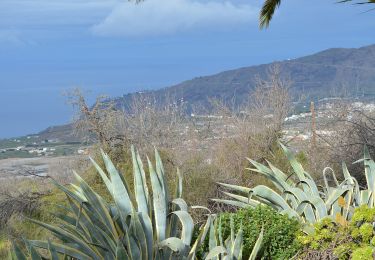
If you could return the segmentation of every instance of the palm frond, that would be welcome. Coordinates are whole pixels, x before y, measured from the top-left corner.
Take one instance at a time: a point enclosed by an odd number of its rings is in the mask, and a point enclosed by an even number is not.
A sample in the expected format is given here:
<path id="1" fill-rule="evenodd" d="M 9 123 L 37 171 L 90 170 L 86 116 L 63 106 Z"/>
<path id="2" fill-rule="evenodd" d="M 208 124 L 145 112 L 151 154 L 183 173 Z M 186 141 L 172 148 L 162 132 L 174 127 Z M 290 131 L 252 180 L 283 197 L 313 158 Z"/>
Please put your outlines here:
<path id="1" fill-rule="evenodd" d="M 280 6 L 281 2 L 281 0 L 266 0 L 263 5 L 261 9 L 260 14 L 259 20 L 260 28 L 263 28 L 268 27 L 271 20 L 273 16 L 276 9 Z"/>

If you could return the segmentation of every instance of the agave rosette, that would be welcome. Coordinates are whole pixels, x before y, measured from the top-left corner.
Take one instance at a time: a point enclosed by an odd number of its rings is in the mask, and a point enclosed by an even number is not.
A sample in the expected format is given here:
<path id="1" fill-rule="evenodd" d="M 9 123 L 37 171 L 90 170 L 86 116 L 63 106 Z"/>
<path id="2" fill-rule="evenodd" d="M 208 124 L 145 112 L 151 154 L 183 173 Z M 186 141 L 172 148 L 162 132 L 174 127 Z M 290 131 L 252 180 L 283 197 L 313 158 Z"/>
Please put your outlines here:
<path id="1" fill-rule="evenodd" d="M 355 163 L 363 162 L 365 167 L 365 174 L 367 182 L 367 189 L 360 190 L 357 180 L 350 174 L 345 164 L 342 164 L 344 179 L 341 183 L 338 182 L 335 174 L 332 169 L 327 168 L 323 171 L 324 187 L 319 187 L 311 176 L 296 159 L 292 152 L 285 145 L 280 144 L 293 170 L 291 175 L 286 174 L 269 162 L 267 166 L 250 159 L 249 162 L 255 167 L 248 169 L 263 175 L 273 183 L 275 189 L 262 185 L 250 188 L 222 183 L 218 184 L 230 190 L 230 192 L 223 192 L 232 199 L 215 199 L 215 201 L 239 207 L 254 207 L 260 204 L 265 204 L 284 214 L 300 219 L 303 223 L 314 223 L 326 217 L 347 220 L 351 218 L 355 207 L 365 204 L 371 207 L 375 207 L 375 163 L 371 158 L 366 147 L 364 151 L 364 158 Z M 330 174 L 334 184 L 330 185 L 328 179 Z"/>

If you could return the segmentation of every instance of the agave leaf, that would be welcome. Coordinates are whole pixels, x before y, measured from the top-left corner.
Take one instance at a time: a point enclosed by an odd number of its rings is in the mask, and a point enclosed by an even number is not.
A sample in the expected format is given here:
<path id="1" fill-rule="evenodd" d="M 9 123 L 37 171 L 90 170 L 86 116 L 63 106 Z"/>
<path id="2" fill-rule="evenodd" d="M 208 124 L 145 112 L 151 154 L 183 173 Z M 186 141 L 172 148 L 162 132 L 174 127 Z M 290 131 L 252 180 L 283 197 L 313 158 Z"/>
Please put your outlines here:
<path id="1" fill-rule="evenodd" d="M 314 196 L 320 196 L 320 194 L 316 184 L 313 180 L 307 178 L 303 178 L 305 179 L 299 181 L 296 185 L 302 184 L 303 190 L 307 193 L 309 193 Z"/>
<path id="2" fill-rule="evenodd" d="M 142 249 L 140 248 L 140 244 L 134 239 L 137 237 L 130 236 L 129 237 L 128 241 L 129 241 L 128 245 L 130 245 L 127 252 L 129 256 L 130 259 L 142 259 L 141 256 Z"/>
<path id="3" fill-rule="evenodd" d="M 333 190 L 332 191 L 330 195 L 326 200 L 325 202 L 326 206 L 327 210 L 328 209 L 341 197 L 343 197 L 351 190 L 347 189 L 343 189 L 337 188 Z"/>
<path id="4" fill-rule="evenodd" d="M 311 221 L 314 222 L 318 221 L 327 216 L 328 216 L 327 209 L 325 205 L 323 200 L 319 197 L 312 197 L 312 198 L 301 202 L 299 206 L 297 207 L 296 211 L 300 214 L 303 212 L 306 205 L 310 205 L 314 208 L 315 218 Z"/>
<path id="5" fill-rule="evenodd" d="M 363 158 L 358 160 L 354 162 L 353 163 L 353 164 L 357 164 L 357 163 L 371 160 L 371 157 L 367 146 L 365 144 L 364 149 L 364 156 Z"/>
<path id="6" fill-rule="evenodd" d="M 94 166 L 97 171 L 105 184 L 107 189 L 112 196 L 113 196 L 113 194 L 112 185 L 110 180 L 106 174 L 100 166 L 90 157 L 89 158 L 91 162 Z"/>
<path id="7" fill-rule="evenodd" d="M 75 193 L 75 195 L 80 197 L 83 202 L 87 202 L 87 199 L 84 193 L 84 192 L 81 187 L 76 186 L 75 184 L 71 183 L 70 186 L 71 191 L 74 193 Z M 73 173 L 76 175 L 79 175 L 74 171 L 73 169 Z"/>
<path id="8" fill-rule="evenodd" d="M 242 224 L 240 228 L 240 229 L 237 234 L 232 247 L 231 250 L 231 254 L 234 259 L 241 259 L 243 244 L 243 233 Z"/>
<path id="9" fill-rule="evenodd" d="M 172 214 L 169 219 L 167 227 L 167 237 L 176 237 L 178 233 L 179 229 L 178 225 L 179 221 L 178 217 L 177 216 Z M 174 200 L 173 200 L 170 208 L 171 212 L 183 209 L 182 210 L 187 212 L 188 208 L 187 204 L 186 203 L 183 199 L 179 198 Z"/>
<path id="10" fill-rule="evenodd" d="M 235 239 L 234 228 L 234 224 L 233 215 L 230 215 L 230 240 L 231 244 L 230 242 L 231 246 L 233 244 Z"/>
<path id="11" fill-rule="evenodd" d="M 177 186 L 176 184 L 175 198 L 177 198 L 172 201 L 171 211 L 175 211 L 179 209 L 184 211 L 188 211 L 188 207 L 185 201 L 181 198 L 182 194 L 182 175 L 179 170 L 180 169 L 177 169 L 177 173 L 178 181 Z M 178 217 L 174 215 L 172 215 L 169 221 L 169 223 L 167 228 L 167 232 L 168 236 L 177 236 L 178 230 Z"/>
<path id="12" fill-rule="evenodd" d="M 77 215 L 77 223 L 85 230 L 87 234 L 90 234 L 90 236 L 102 241 L 102 245 L 107 244 L 107 248 L 111 248 L 112 253 L 115 253 L 116 247 L 115 241 L 118 237 L 118 233 L 112 235 L 111 230 L 107 229 L 105 225 L 99 221 L 99 219 L 91 213 L 94 211 L 86 209 L 79 215 L 79 209 L 77 205 L 72 200 L 68 198 L 68 203 L 69 201 L 73 214 Z"/>
<path id="13" fill-rule="evenodd" d="M 99 217 L 101 222 L 110 230 L 112 234 L 116 234 L 117 233 L 112 220 L 107 206 L 104 202 L 92 189 L 78 174 L 74 172 L 75 177 L 80 186 L 84 192 L 87 199 L 90 205 L 96 205 L 90 208 L 90 209 L 95 212 L 98 217 Z"/>
<path id="14" fill-rule="evenodd" d="M 328 192 L 329 195 L 330 193 L 330 192 L 333 188 L 330 187 L 328 183 L 328 177 L 327 179 L 328 172 L 331 172 L 331 176 L 334 181 L 336 185 L 336 187 L 335 188 L 339 186 L 339 184 L 337 180 L 336 176 L 333 169 L 329 167 L 325 167 L 323 170 L 323 177 L 326 188 Z"/>
<path id="15" fill-rule="evenodd" d="M 119 211 L 119 214 L 121 218 L 122 223 L 125 227 L 127 217 L 134 211 L 134 207 L 130 198 L 129 193 L 127 188 L 124 184 L 123 179 L 121 178 L 119 173 L 109 158 L 107 154 L 102 151 L 102 155 L 108 172 L 110 176 L 111 180 L 113 199 Z"/>
<path id="16" fill-rule="evenodd" d="M 302 189 L 294 187 L 287 187 L 289 188 L 285 189 L 283 194 L 286 194 L 291 195 L 295 198 L 297 202 L 300 202 L 304 200 L 308 199 L 308 196 Z"/>
<path id="17" fill-rule="evenodd" d="M 27 244 L 30 254 L 31 258 L 31 260 L 42 260 L 41 256 L 39 254 L 33 246 L 28 243 Z"/>
<path id="18" fill-rule="evenodd" d="M 182 253 L 187 250 L 188 246 L 180 239 L 175 237 L 171 237 L 164 240 L 159 243 L 159 247 L 162 248 L 166 247 L 172 250 L 173 252 L 181 254 Z"/>
<path id="19" fill-rule="evenodd" d="M 218 246 L 218 242 L 216 237 L 216 233 L 217 223 L 215 222 L 216 223 L 211 222 L 210 225 L 209 243 L 209 251 L 210 251 L 217 246 Z"/>
<path id="20" fill-rule="evenodd" d="M 86 239 L 85 235 L 83 231 L 77 228 L 73 225 L 67 224 L 68 223 L 63 223 L 59 225 L 59 227 L 69 233 L 70 233 L 78 238 L 79 238 L 84 241 L 87 241 L 89 243 L 94 243 L 94 240 L 86 240 Z M 91 238 L 90 236 L 89 238 Z"/>
<path id="21" fill-rule="evenodd" d="M 155 149 L 155 154 L 156 168 L 156 172 L 159 180 L 160 180 L 162 187 L 162 192 L 163 190 L 166 205 L 168 205 L 169 201 L 169 197 L 167 185 L 165 178 L 165 173 L 161 158 L 156 148 Z"/>
<path id="22" fill-rule="evenodd" d="M 220 203 L 226 204 L 232 206 L 243 208 L 248 208 L 252 206 L 248 204 L 243 202 L 231 200 L 219 199 L 210 199 L 213 201 Z"/>
<path id="23" fill-rule="evenodd" d="M 284 152 L 288 159 L 295 173 L 299 179 L 301 181 L 305 179 L 305 172 L 302 166 L 296 159 L 292 152 L 285 146 L 280 142 L 281 143 L 279 143 Z"/>
<path id="24" fill-rule="evenodd" d="M 186 211 L 175 211 L 171 213 L 179 217 L 179 219 L 182 224 L 181 240 L 187 245 L 190 245 L 191 243 L 192 235 L 193 237 L 194 224 L 193 220 L 189 213 Z"/>
<path id="25" fill-rule="evenodd" d="M 46 241 L 48 242 L 48 250 L 51 256 L 51 260 L 59 260 L 59 258 L 56 250 L 54 246 L 50 241 L 51 240 Z"/>
<path id="26" fill-rule="evenodd" d="M 365 147 L 364 163 L 365 169 L 365 174 L 367 182 L 367 186 L 369 190 L 370 191 L 371 191 L 373 195 L 375 191 L 375 163 L 371 158 L 367 147 Z M 371 196 L 370 201 L 370 207 L 374 207 L 375 205 L 375 203 L 374 196 Z"/>
<path id="27" fill-rule="evenodd" d="M 188 206 L 186 202 L 181 198 L 177 198 L 173 200 L 172 203 L 176 205 L 180 208 L 181 211 L 186 211 L 187 213 L 188 209 Z"/>
<path id="28" fill-rule="evenodd" d="M 277 181 L 278 186 L 280 186 L 279 190 L 282 191 L 290 187 L 291 185 L 287 182 L 288 178 L 281 170 L 274 166 L 269 162 L 267 160 L 267 162 L 271 169 L 274 177 Z M 291 183 L 292 183 L 290 180 L 288 181 Z"/>
<path id="29" fill-rule="evenodd" d="M 254 188 L 253 188 L 249 194 L 249 197 L 254 196 L 257 198 L 261 198 L 266 200 L 270 202 L 271 204 L 276 205 L 282 209 L 284 210 L 286 209 L 290 209 L 290 207 L 284 199 L 277 193 L 270 188 L 266 186 L 262 185 L 259 185 Z"/>
<path id="30" fill-rule="evenodd" d="M 222 231 L 222 218 L 220 215 L 219 220 L 218 228 L 218 232 L 219 238 L 218 236 L 219 240 L 219 244 L 222 246 L 223 246 L 223 242 Z"/>
<path id="31" fill-rule="evenodd" d="M 286 189 L 284 193 L 293 196 L 296 200 L 297 204 L 294 204 L 293 207 L 293 211 L 285 211 L 288 215 L 293 214 L 290 216 L 293 216 L 298 215 L 295 210 L 298 208 L 299 204 L 303 201 L 308 200 L 308 195 L 302 190 L 298 188 L 295 188 L 291 187 L 291 188 L 287 190 Z M 315 216 L 314 211 L 311 205 L 307 204 L 305 204 L 305 206 L 302 211 L 304 212 L 305 217 L 307 221 L 312 222 L 310 221 L 315 221 Z"/>
<path id="32" fill-rule="evenodd" d="M 151 179 L 151 183 L 153 192 L 153 204 L 155 213 L 154 214 L 155 219 L 156 235 L 157 241 L 161 241 L 165 240 L 166 236 L 167 216 L 167 206 L 165 197 L 165 193 L 163 190 L 163 185 L 160 181 L 157 174 L 154 169 L 150 161 L 151 160 L 148 160 L 149 170 Z"/>
<path id="33" fill-rule="evenodd" d="M 370 203 L 370 199 L 372 196 L 372 192 L 368 190 L 362 190 L 360 193 L 360 205 L 368 205 L 368 207 Z"/>
<path id="34" fill-rule="evenodd" d="M 64 222 L 68 223 L 72 225 L 76 225 L 78 227 L 77 219 L 68 215 L 67 212 L 63 213 L 58 213 L 58 212 L 56 213 L 52 213 L 50 214 L 61 220 Z M 81 228 L 83 227 L 79 226 L 80 229 L 83 229 Z"/>
<path id="35" fill-rule="evenodd" d="M 303 167 L 296 159 L 293 153 L 285 146 L 280 142 L 281 143 L 279 143 L 288 159 L 295 173 L 301 182 L 309 184 L 310 188 L 311 191 L 315 193 L 315 195 L 319 195 L 319 193 L 314 181 L 310 174 L 306 172 L 303 168 Z M 308 179 L 309 181 L 305 180 Z"/>
<path id="36" fill-rule="evenodd" d="M 135 196 L 138 207 L 138 211 L 143 213 L 145 214 L 149 214 L 149 208 L 148 204 L 149 198 L 148 189 L 145 177 L 145 173 L 144 171 L 142 162 L 138 153 L 136 155 L 136 153 L 133 146 L 131 148 L 133 166 L 134 186 Z"/>
<path id="37" fill-rule="evenodd" d="M 217 184 L 219 185 L 230 189 L 236 191 L 243 193 L 247 195 L 251 190 L 250 188 L 234 185 L 223 183 L 218 182 Z"/>
<path id="38" fill-rule="evenodd" d="M 136 242 L 137 242 L 142 259 L 146 259 L 145 260 L 149 259 L 149 254 L 153 254 L 149 247 L 150 245 L 149 236 L 151 235 L 145 233 L 149 227 L 145 230 L 145 229 L 140 219 L 142 215 L 146 215 L 145 213 L 141 212 L 133 212 L 131 216 L 130 234 L 131 233 L 132 235 L 133 233 L 136 238 Z M 151 242 L 151 246 L 152 248 L 152 244 Z"/>
<path id="39" fill-rule="evenodd" d="M 65 238 L 63 239 L 74 243 L 75 243 L 83 253 L 90 256 L 94 258 L 99 258 L 98 252 L 92 248 L 84 241 L 80 238 L 70 233 L 59 227 L 56 227 L 36 220 L 30 219 L 28 219 L 32 222 L 45 228 L 55 234 L 59 236 Z M 47 247 L 46 249 L 48 250 L 48 243 L 46 243 Z"/>
<path id="40" fill-rule="evenodd" d="M 142 213 L 140 214 L 139 215 L 139 219 L 143 227 L 147 243 L 147 255 L 148 259 L 152 260 L 153 250 L 153 233 L 152 222 L 149 216 L 143 213 Z"/>
<path id="41" fill-rule="evenodd" d="M 217 259 L 218 256 L 222 255 L 227 254 L 227 249 L 225 247 L 221 246 L 217 246 L 211 250 L 210 251 L 206 257 L 205 259 L 207 260 L 212 259 Z"/>
<path id="42" fill-rule="evenodd" d="M 50 242 L 50 243 L 55 249 L 58 253 L 72 257 L 79 259 L 86 260 L 92 259 L 93 258 L 86 254 L 85 254 L 80 250 L 66 245 L 54 243 Z M 49 246 L 48 242 L 35 240 L 30 240 L 29 243 L 35 247 L 36 247 L 48 250 Z"/>
<path id="43" fill-rule="evenodd" d="M 116 255 L 116 259 L 118 260 L 129 259 L 129 257 L 121 241 L 122 240 L 118 240 L 117 242 Z"/>
<path id="44" fill-rule="evenodd" d="M 22 251 L 15 242 L 12 242 L 13 249 L 14 255 L 15 253 L 15 258 L 18 260 L 27 260 L 27 259 L 23 252 Z"/>
<path id="45" fill-rule="evenodd" d="M 51 180 L 54 185 L 59 189 L 65 193 L 66 195 L 67 196 L 80 203 L 81 204 L 82 204 L 88 201 L 87 200 L 85 197 L 82 197 L 71 191 L 69 189 L 58 183 L 54 180 Z"/>
<path id="46" fill-rule="evenodd" d="M 188 258 L 189 259 L 195 259 L 196 251 L 205 240 L 207 234 L 213 221 L 214 217 L 211 215 L 209 215 L 205 224 L 205 225 L 200 228 L 200 231 L 198 236 L 189 253 Z"/>
<path id="47" fill-rule="evenodd" d="M 251 254 L 249 258 L 249 260 L 255 260 L 258 254 L 259 253 L 262 246 L 264 233 L 264 228 L 262 227 L 261 231 L 255 244 L 252 250 Z"/>
<path id="48" fill-rule="evenodd" d="M 176 172 L 178 179 L 178 183 L 177 183 L 175 196 L 176 198 L 180 198 L 182 197 L 183 185 L 183 175 L 177 167 L 177 174 Z"/>
<path id="49" fill-rule="evenodd" d="M 255 207 L 261 204 L 260 203 L 260 202 L 247 197 L 242 196 L 226 192 L 221 192 L 224 194 L 229 197 L 233 198 L 241 202 L 248 204 L 248 206 Z"/>
<path id="50" fill-rule="evenodd" d="M 251 169 L 247 168 L 248 170 L 256 172 L 261 174 L 265 176 L 272 181 L 279 190 L 281 190 L 283 189 L 282 185 L 279 180 L 277 175 L 274 174 L 271 169 L 266 166 L 251 159 L 247 158 L 247 159 L 251 164 L 255 166 L 255 169 Z M 281 178 L 283 177 L 282 175 Z M 286 176 L 285 179 L 287 178 Z"/>
<path id="51" fill-rule="evenodd" d="M 350 173 L 347 167 L 345 162 L 342 162 L 342 166 L 344 178 L 349 180 L 353 180 L 353 178 Z M 348 183 L 351 184 L 355 184 L 353 183 Z"/>

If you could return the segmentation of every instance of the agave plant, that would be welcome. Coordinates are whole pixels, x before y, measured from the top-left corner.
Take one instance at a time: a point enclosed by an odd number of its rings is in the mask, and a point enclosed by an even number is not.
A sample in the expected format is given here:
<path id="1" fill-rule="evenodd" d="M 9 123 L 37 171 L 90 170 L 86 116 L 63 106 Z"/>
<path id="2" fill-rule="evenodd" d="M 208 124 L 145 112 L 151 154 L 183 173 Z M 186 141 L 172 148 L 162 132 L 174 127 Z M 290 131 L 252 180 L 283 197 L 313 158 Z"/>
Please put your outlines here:
<path id="1" fill-rule="evenodd" d="M 231 233 L 229 237 L 223 242 L 222 232 L 221 217 L 218 221 L 217 219 L 214 224 L 211 221 L 211 225 L 209 239 L 209 251 L 205 258 L 206 260 L 211 259 L 215 260 L 218 259 L 234 259 L 232 260 L 242 259 L 243 237 L 243 233 L 242 226 L 235 236 L 233 218 L 230 219 L 230 225 Z M 249 260 L 255 260 L 260 251 L 263 239 L 263 227 L 251 253 Z"/>
<path id="2" fill-rule="evenodd" d="M 146 174 L 139 154 L 132 147 L 132 154 L 134 185 L 134 192 L 132 192 L 123 175 L 119 173 L 107 155 L 102 151 L 102 155 L 105 165 L 105 171 L 93 160 L 91 160 L 111 196 L 112 203 L 108 202 L 91 188 L 78 174 L 74 173 L 78 185 L 72 184 L 68 188 L 57 183 L 54 184 L 66 194 L 69 205 L 64 214 L 55 214 L 61 221 L 59 227 L 35 220 L 31 221 L 47 229 L 56 237 L 59 242 L 51 241 L 28 240 L 25 244 L 32 259 L 42 259 L 37 249 L 47 249 L 51 259 L 58 259 L 59 254 L 69 259 L 174 259 L 195 258 L 195 251 L 204 240 L 214 216 L 209 216 L 207 221 L 195 243 L 191 247 L 194 228 L 193 220 L 189 213 L 187 203 L 181 198 L 182 192 L 182 176 L 177 170 L 178 182 L 173 200 L 168 192 L 164 169 L 159 154 L 155 151 L 156 164 L 154 165 L 148 160 L 151 189 L 147 185 Z M 14 255 L 19 259 L 27 259 L 22 251 L 15 244 Z"/>
<path id="3" fill-rule="evenodd" d="M 46 251 L 52 260 L 58 260 L 60 256 L 66 259 L 142 259 L 146 260 L 157 259 L 195 259 L 197 251 L 206 238 L 207 234 L 212 232 L 215 215 L 209 214 L 206 222 L 200 229 L 198 237 L 193 241 L 194 222 L 188 211 L 187 203 L 182 199 L 182 176 L 177 169 L 178 182 L 173 200 L 169 194 L 164 170 L 160 156 L 155 149 L 155 157 L 156 162 L 155 166 L 147 158 L 151 187 L 150 191 L 147 183 L 146 174 L 140 157 L 132 146 L 132 154 L 134 185 L 132 192 L 124 177 L 117 170 L 107 154 L 101 152 L 105 165 L 105 171 L 91 158 L 93 164 L 104 183 L 111 198 L 111 203 L 108 202 L 91 188 L 78 174 L 74 172 L 78 186 L 72 183 L 70 188 L 54 183 L 58 188 L 66 194 L 69 207 L 65 207 L 65 214 L 55 214 L 61 221 L 60 225 L 56 226 L 34 220 L 29 220 L 51 231 L 56 239 L 52 241 L 24 240 L 24 246 L 27 250 L 27 254 L 14 243 L 13 258 L 21 260 L 26 259 L 43 259 L 39 249 L 44 249 L 43 260 L 46 259 Z M 225 259 L 235 260 L 242 249 L 242 233 L 239 233 L 235 241 L 226 242 L 226 252 Z M 197 206 L 192 208 L 205 208 Z M 235 255 L 233 249 L 235 244 L 235 249 Z"/>
<path id="4" fill-rule="evenodd" d="M 320 188 L 316 183 L 309 173 L 304 170 L 301 164 L 297 161 L 295 157 L 284 145 L 280 144 L 291 165 L 293 172 L 290 176 L 286 174 L 269 162 L 267 166 L 250 159 L 248 159 L 254 167 L 248 170 L 262 174 L 274 184 L 276 190 L 270 188 L 264 185 L 259 185 L 253 188 L 244 187 L 222 183 L 220 185 L 227 188 L 233 192 L 223 192 L 232 199 L 227 200 L 219 199 L 215 199 L 215 201 L 239 207 L 254 207 L 260 204 L 265 204 L 284 214 L 300 219 L 303 223 L 314 223 L 326 217 L 332 218 L 336 220 L 343 221 L 350 219 L 353 213 L 355 207 L 365 204 L 371 207 L 375 207 L 375 163 L 371 158 L 366 147 L 364 151 L 364 158 L 355 163 L 363 162 L 365 167 L 365 174 L 367 182 L 367 189 L 361 190 L 356 179 L 350 174 L 344 162 L 342 165 L 343 173 L 345 179 L 339 183 L 332 169 L 327 168 L 323 171 L 324 187 Z M 330 186 L 328 180 L 328 174 L 331 174 L 335 184 L 336 185 Z"/>

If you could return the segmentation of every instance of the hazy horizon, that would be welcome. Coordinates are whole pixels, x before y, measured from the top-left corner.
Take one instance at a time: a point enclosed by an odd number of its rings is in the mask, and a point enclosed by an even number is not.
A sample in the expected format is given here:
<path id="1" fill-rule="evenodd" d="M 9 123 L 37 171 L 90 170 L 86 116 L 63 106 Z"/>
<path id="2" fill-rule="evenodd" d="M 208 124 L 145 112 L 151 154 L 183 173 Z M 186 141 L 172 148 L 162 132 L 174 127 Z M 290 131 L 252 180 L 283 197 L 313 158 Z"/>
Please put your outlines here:
<path id="1" fill-rule="evenodd" d="M 290 0 L 282 4 L 268 30 L 259 31 L 257 17 L 261 2 L 237 0 L 228 1 L 178 0 L 149 0 L 137 6 L 117 0 L 37 0 L 33 1 L 19 0 L 5 0 L 0 3 L 0 102 L 3 107 L 0 113 L 1 121 L 0 138 L 14 137 L 38 132 L 49 126 L 68 123 L 73 114 L 62 93 L 70 88 L 79 87 L 91 92 L 90 99 L 102 93 L 114 97 L 135 91 L 165 87 L 199 76 L 208 75 L 231 69 L 309 55 L 329 48 L 342 47 L 357 48 L 375 43 L 372 30 L 375 24 L 373 12 L 363 13 L 367 8 L 323 0 L 311 1 Z"/>

